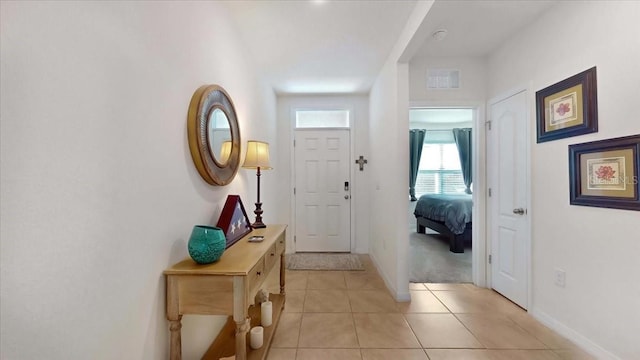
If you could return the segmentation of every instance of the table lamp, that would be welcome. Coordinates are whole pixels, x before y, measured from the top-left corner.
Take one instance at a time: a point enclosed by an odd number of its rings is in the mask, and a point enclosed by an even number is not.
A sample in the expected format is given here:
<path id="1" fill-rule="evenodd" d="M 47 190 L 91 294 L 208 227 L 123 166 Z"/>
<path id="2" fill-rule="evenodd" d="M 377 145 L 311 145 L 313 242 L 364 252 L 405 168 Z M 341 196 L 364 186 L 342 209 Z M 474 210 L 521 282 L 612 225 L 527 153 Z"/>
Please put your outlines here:
<path id="1" fill-rule="evenodd" d="M 247 144 L 247 151 L 244 163 L 241 167 L 251 169 L 257 169 L 256 176 L 257 174 L 257 197 L 256 208 L 254 212 L 256 216 L 255 221 L 251 226 L 254 228 L 265 228 L 266 226 L 262 221 L 262 215 L 263 211 L 261 208 L 262 204 L 260 201 L 260 182 L 261 170 L 267 170 L 272 169 L 269 160 L 269 144 L 265 142 L 250 140 Z"/>
<path id="2" fill-rule="evenodd" d="M 220 157 L 219 162 L 222 164 L 226 164 L 230 156 L 232 148 L 232 142 L 229 140 L 222 142 L 220 153 Z"/>

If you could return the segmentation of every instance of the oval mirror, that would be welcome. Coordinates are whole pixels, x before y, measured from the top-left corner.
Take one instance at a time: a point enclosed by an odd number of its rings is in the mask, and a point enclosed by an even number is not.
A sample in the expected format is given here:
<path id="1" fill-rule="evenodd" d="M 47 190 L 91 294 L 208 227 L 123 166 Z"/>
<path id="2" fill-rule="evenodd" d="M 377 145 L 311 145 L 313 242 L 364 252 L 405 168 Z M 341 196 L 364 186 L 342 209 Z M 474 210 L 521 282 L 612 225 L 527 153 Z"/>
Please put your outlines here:
<path id="1" fill-rule="evenodd" d="M 240 160 L 240 132 L 235 109 L 230 98 L 224 89 L 217 85 L 205 85 L 196 90 L 191 100 L 187 118 L 189 147 L 196 168 L 203 179 L 211 185 L 226 185 L 232 181 L 238 171 Z"/>
<path id="2" fill-rule="evenodd" d="M 207 142 L 209 146 L 209 150 L 213 155 L 214 159 L 222 166 L 226 165 L 230 155 L 231 149 L 231 133 L 229 120 L 225 113 L 219 108 L 214 108 L 211 112 L 208 121 L 208 131 Z"/>

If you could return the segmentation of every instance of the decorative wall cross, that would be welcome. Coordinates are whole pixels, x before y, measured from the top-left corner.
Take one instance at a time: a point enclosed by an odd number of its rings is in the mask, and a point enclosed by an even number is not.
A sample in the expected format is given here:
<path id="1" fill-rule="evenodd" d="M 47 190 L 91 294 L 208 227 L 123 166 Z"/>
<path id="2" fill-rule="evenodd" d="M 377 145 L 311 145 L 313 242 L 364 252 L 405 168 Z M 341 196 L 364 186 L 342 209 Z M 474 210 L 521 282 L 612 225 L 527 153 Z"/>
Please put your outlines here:
<path id="1" fill-rule="evenodd" d="M 364 170 L 364 164 L 367 164 L 368 161 L 361 155 L 360 154 L 359 159 L 355 160 L 355 163 L 359 165 L 359 170 L 362 171 Z"/>

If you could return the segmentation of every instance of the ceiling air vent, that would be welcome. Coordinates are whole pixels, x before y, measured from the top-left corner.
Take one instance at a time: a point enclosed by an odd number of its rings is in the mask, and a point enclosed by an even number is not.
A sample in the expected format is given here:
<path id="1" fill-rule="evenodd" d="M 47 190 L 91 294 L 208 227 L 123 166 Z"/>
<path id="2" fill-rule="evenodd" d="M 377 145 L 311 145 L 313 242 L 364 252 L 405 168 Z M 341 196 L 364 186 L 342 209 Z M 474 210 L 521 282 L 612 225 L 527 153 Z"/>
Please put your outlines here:
<path id="1" fill-rule="evenodd" d="M 438 89 L 456 89 L 460 88 L 460 70 L 442 69 L 427 69 L 427 89 L 431 90 Z"/>

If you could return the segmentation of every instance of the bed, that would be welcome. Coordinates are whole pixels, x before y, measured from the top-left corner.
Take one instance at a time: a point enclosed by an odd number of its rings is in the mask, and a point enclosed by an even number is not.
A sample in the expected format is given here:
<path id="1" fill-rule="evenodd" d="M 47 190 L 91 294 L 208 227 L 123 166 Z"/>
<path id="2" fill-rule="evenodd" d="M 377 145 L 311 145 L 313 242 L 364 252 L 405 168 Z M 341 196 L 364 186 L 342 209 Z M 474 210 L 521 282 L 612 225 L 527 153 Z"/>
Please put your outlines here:
<path id="1" fill-rule="evenodd" d="M 425 228 L 429 228 L 441 234 L 449 237 L 450 251 L 456 253 L 464 253 L 464 244 L 471 241 L 472 223 L 472 196 L 467 194 L 455 195 L 449 195 L 427 194 L 420 197 L 416 205 L 414 213 L 417 223 L 417 233 L 425 233 Z"/>

